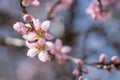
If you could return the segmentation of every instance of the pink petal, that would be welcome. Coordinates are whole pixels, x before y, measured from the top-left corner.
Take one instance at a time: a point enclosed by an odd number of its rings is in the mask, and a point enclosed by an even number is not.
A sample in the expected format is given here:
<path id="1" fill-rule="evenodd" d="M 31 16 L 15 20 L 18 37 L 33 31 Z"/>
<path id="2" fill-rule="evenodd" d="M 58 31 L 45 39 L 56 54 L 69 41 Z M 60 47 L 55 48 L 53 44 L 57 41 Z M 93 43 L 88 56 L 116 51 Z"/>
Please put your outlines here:
<path id="1" fill-rule="evenodd" d="M 47 21 L 44 21 L 41 25 L 42 30 L 47 31 L 49 29 L 50 25 L 50 21 L 46 20 Z"/>
<path id="2" fill-rule="evenodd" d="M 40 19 L 33 19 L 33 23 L 36 30 L 38 30 L 40 28 L 40 24 L 41 24 L 39 20 Z"/>
<path id="3" fill-rule="evenodd" d="M 55 44 L 56 49 L 59 50 L 62 48 L 62 41 L 60 39 L 56 39 Z"/>
<path id="4" fill-rule="evenodd" d="M 39 44 L 42 45 L 45 43 L 45 39 L 43 38 L 39 38 L 38 41 Z"/>
<path id="5" fill-rule="evenodd" d="M 37 0 L 33 0 L 35 1 L 31 2 L 31 5 L 35 6 L 39 6 L 40 4 L 41 3 Z"/>
<path id="6" fill-rule="evenodd" d="M 63 46 L 61 49 L 61 52 L 64 53 L 69 53 L 71 51 L 71 47 L 67 46 Z"/>
<path id="7" fill-rule="evenodd" d="M 48 33 L 45 33 L 44 36 L 46 39 L 50 40 L 54 38 L 55 37 Z"/>
<path id="8" fill-rule="evenodd" d="M 31 57 L 35 57 L 38 53 L 38 50 L 34 48 L 32 48 L 28 50 L 27 55 L 27 56 Z"/>
<path id="9" fill-rule="evenodd" d="M 36 40 L 36 33 L 35 32 L 31 32 L 25 35 L 23 35 L 23 38 L 29 41 L 33 41 Z"/>
<path id="10" fill-rule="evenodd" d="M 49 56 L 46 50 L 42 51 L 41 51 L 38 56 L 39 60 L 43 62 L 45 62 L 49 60 L 50 60 Z"/>
<path id="11" fill-rule="evenodd" d="M 45 49 L 48 50 L 53 50 L 55 46 L 54 45 L 52 42 L 46 42 L 45 45 Z"/>
<path id="12" fill-rule="evenodd" d="M 34 42 L 35 43 L 32 42 L 31 44 L 29 41 L 26 41 L 25 43 L 28 48 L 33 48 L 38 44 Z"/>

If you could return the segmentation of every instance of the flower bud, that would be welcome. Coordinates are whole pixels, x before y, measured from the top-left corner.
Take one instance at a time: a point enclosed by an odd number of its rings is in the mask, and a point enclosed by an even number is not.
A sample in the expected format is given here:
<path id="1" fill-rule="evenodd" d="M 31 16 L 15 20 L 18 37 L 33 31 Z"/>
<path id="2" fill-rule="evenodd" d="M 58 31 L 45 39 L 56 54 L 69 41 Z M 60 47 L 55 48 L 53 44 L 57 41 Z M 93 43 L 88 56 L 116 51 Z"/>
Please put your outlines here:
<path id="1" fill-rule="evenodd" d="M 20 34 L 26 34 L 29 28 L 27 27 L 26 26 L 24 23 L 20 22 L 16 22 L 13 26 L 14 30 L 15 30 Z"/>
<path id="2" fill-rule="evenodd" d="M 84 80 L 82 76 L 81 77 L 80 75 L 79 80 Z"/>
<path id="3" fill-rule="evenodd" d="M 116 56 L 113 56 L 111 59 L 112 62 L 116 64 L 116 63 L 120 63 L 120 59 Z"/>
<path id="4" fill-rule="evenodd" d="M 31 22 L 33 18 L 34 17 L 30 14 L 25 14 L 23 17 L 24 21 L 29 22 Z"/>
<path id="5" fill-rule="evenodd" d="M 99 57 L 99 61 L 100 63 L 104 63 L 106 60 L 107 56 L 105 54 L 101 54 Z"/>
<path id="6" fill-rule="evenodd" d="M 78 59 L 80 60 L 76 60 L 78 61 L 76 62 L 78 66 L 84 65 L 83 64 L 83 60 L 82 59 Z"/>

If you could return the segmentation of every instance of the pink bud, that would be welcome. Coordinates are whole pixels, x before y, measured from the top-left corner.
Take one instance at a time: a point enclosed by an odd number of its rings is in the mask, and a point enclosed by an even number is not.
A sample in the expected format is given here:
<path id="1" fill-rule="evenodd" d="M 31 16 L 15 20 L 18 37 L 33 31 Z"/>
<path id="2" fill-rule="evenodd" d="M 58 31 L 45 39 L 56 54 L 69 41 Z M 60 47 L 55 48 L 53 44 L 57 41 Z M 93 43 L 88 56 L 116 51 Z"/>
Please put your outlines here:
<path id="1" fill-rule="evenodd" d="M 79 80 L 84 80 L 82 76 L 81 77 L 80 75 Z"/>
<path id="2" fill-rule="evenodd" d="M 22 34 L 26 34 L 29 28 L 27 27 L 26 26 L 24 23 L 20 22 L 16 22 L 13 26 L 13 27 L 18 33 Z"/>
<path id="3" fill-rule="evenodd" d="M 25 14 L 23 17 L 24 21 L 29 22 L 31 22 L 33 18 L 34 17 L 30 14 Z"/>
<path id="4" fill-rule="evenodd" d="M 106 60 L 107 56 L 105 54 L 101 54 L 99 57 L 99 61 L 100 63 L 104 63 Z"/>
<path id="5" fill-rule="evenodd" d="M 79 74 L 80 74 L 78 69 L 74 69 L 72 72 L 73 75 L 75 76 L 79 76 Z"/>
<path id="6" fill-rule="evenodd" d="M 31 5 L 35 6 L 39 6 L 40 4 L 39 0 L 35 0 L 31 2 Z"/>
<path id="7" fill-rule="evenodd" d="M 83 64 L 83 60 L 82 59 L 78 59 L 80 60 L 76 60 L 78 61 L 76 62 L 78 66 L 84 65 Z"/>
<path id="8" fill-rule="evenodd" d="M 111 59 L 112 62 L 116 64 L 116 63 L 120 63 L 120 59 L 116 56 L 113 56 Z"/>

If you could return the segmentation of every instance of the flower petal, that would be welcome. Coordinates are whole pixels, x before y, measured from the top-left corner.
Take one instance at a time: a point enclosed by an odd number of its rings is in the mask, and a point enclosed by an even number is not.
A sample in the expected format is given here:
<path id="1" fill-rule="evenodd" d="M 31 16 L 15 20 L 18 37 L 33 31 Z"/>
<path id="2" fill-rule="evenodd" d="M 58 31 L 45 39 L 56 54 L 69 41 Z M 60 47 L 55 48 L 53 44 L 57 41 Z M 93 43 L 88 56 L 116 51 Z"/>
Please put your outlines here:
<path id="1" fill-rule="evenodd" d="M 38 53 L 38 49 L 34 48 L 32 48 L 28 50 L 27 55 L 27 56 L 31 57 L 35 57 Z"/>
<path id="2" fill-rule="evenodd" d="M 61 49 L 61 52 L 65 54 L 65 53 L 69 53 L 71 51 L 71 47 L 67 46 L 63 46 Z"/>
<path id="3" fill-rule="evenodd" d="M 40 26 L 41 23 L 40 23 L 39 19 L 33 19 L 34 28 L 37 30 L 39 30 Z"/>
<path id="4" fill-rule="evenodd" d="M 46 50 L 50 50 L 53 55 L 55 52 L 55 45 L 51 42 L 46 42 L 45 44 L 45 48 Z"/>
<path id="5" fill-rule="evenodd" d="M 49 40 L 53 39 L 55 37 L 51 35 L 52 34 L 46 33 L 45 33 L 44 37 Z"/>
<path id="6" fill-rule="evenodd" d="M 30 42 L 26 40 L 26 42 L 25 43 L 28 48 L 33 48 L 38 44 L 36 42 L 32 43 L 34 42 L 30 43 Z"/>
<path id="7" fill-rule="evenodd" d="M 60 39 L 56 39 L 55 44 L 56 49 L 59 50 L 62 48 L 62 41 Z"/>
<path id="8" fill-rule="evenodd" d="M 42 30 L 47 31 L 49 29 L 50 25 L 50 21 L 47 20 L 45 21 L 41 24 L 41 28 Z"/>
<path id="9" fill-rule="evenodd" d="M 41 51 L 38 55 L 39 60 L 43 62 L 45 62 L 49 60 L 50 60 L 49 56 L 46 50 L 42 50 L 44 51 Z"/>
<path id="10" fill-rule="evenodd" d="M 29 41 L 33 41 L 36 40 L 36 33 L 35 32 L 31 32 L 25 35 L 23 35 L 23 38 Z"/>

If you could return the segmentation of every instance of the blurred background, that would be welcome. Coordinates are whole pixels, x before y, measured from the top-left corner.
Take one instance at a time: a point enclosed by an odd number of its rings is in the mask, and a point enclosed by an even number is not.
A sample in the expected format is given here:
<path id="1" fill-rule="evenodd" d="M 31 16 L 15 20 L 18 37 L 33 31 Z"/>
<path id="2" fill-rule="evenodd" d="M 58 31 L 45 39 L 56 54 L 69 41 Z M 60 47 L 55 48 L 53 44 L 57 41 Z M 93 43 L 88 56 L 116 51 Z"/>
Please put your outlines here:
<path id="1" fill-rule="evenodd" d="M 55 36 L 56 38 L 60 38 L 62 39 L 64 44 L 66 45 L 70 45 L 72 47 L 72 51 L 67 55 L 71 55 L 75 57 L 82 58 L 87 61 L 92 62 L 97 62 L 100 54 L 105 53 L 108 57 L 108 62 L 112 56 L 116 55 L 120 57 L 120 8 L 118 9 L 111 8 L 112 15 L 106 22 L 96 21 L 92 19 L 90 15 L 86 14 L 86 9 L 89 5 L 92 0 L 61 0 L 66 4 L 60 4 L 58 0 L 40 0 L 40 6 L 38 7 L 28 7 L 28 10 L 32 15 L 33 13 L 34 17 L 41 20 L 41 22 L 47 19 L 51 20 L 52 23 L 49 32 Z M 64 65 L 60 65 L 60 64 L 54 62 L 50 62 L 44 63 L 40 62 L 37 57 L 35 58 L 30 58 L 26 56 L 26 53 L 28 49 L 25 45 L 21 35 L 18 34 L 12 27 L 15 22 L 24 22 L 22 18 L 23 14 L 19 5 L 19 0 L 0 0 L 0 80 L 75 80 L 72 76 L 71 72 L 75 67 L 75 65 L 70 62 Z M 87 66 L 83 66 L 89 69 L 89 74 L 83 76 L 89 80 L 119 80 L 120 78 L 120 72 L 116 70 L 114 70 L 110 73 L 107 71 L 99 70 L 93 67 Z M 52 9 L 52 13 L 48 11 Z"/>

